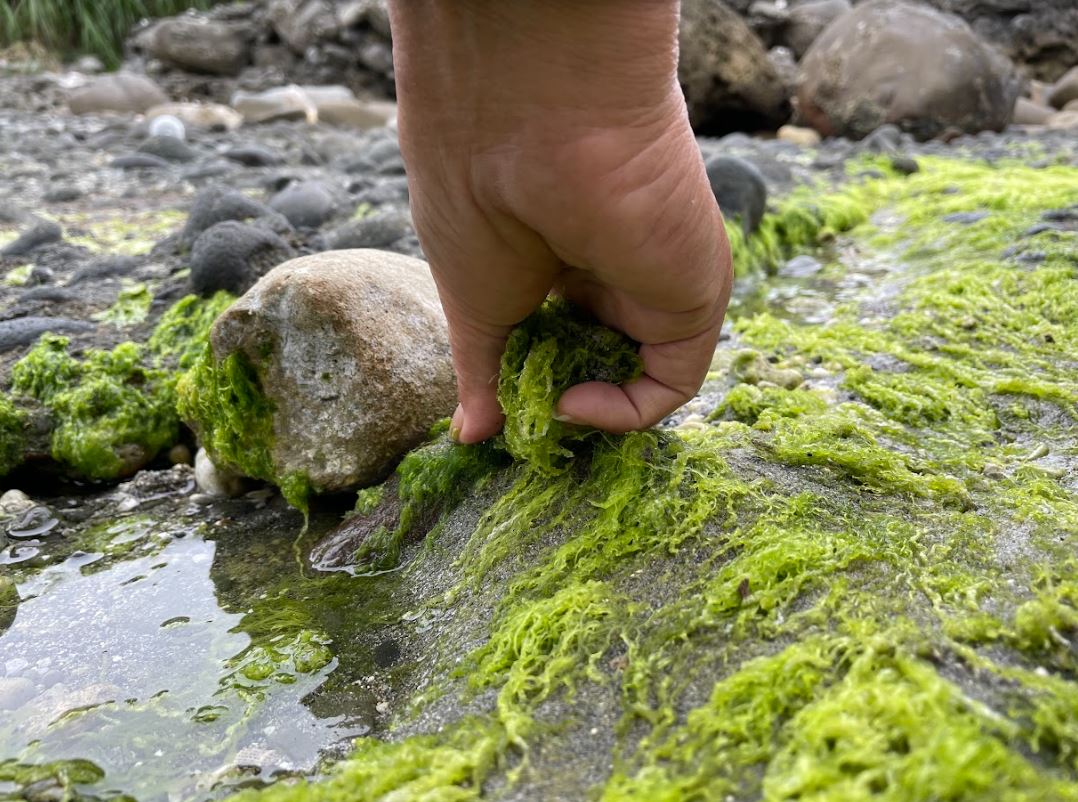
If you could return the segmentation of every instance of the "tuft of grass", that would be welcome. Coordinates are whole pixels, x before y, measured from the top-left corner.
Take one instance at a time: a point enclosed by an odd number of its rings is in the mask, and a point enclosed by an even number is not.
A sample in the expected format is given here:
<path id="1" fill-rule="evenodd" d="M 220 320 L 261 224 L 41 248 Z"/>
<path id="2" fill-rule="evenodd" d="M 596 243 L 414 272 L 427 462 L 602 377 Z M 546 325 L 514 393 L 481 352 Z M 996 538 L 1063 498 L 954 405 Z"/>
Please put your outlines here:
<path id="1" fill-rule="evenodd" d="M 0 47 L 20 42 L 35 42 L 60 53 L 90 53 L 96 55 L 110 68 L 117 67 L 121 61 L 123 41 L 134 24 L 145 18 L 174 15 L 190 8 L 207 8 L 214 0 L 0 0 Z"/>

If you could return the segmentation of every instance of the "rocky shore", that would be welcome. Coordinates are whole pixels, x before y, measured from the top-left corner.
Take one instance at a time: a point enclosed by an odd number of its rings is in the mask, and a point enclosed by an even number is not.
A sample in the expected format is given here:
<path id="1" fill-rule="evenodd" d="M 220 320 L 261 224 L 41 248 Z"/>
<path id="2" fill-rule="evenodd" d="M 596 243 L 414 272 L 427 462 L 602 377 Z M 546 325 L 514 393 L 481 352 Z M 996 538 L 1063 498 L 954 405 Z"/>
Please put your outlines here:
<path id="1" fill-rule="evenodd" d="M 505 438 L 476 447 L 453 446 L 443 423 L 455 402 L 443 320 L 409 215 L 407 180 L 393 121 L 391 43 L 383 5 L 375 0 L 239 2 L 142 26 L 132 33 L 124 72 L 94 75 L 92 63 L 42 72 L 10 55 L 0 78 L 0 709 L 0 794 L 22 799 L 507 799 L 1078 799 L 1078 564 L 1078 151 L 1073 9 L 1048 3 L 684 2 L 681 78 L 713 188 L 726 216 L 739 279 L 728 325 L 701 393 L 656 430 L 616 438 L 572 431 L 550 418 L 558 391 L 583 377 L 632 378 L 632 344 L 555 306 L 520 327 L 504 360 L 499 394 L 509 416 Z"/>

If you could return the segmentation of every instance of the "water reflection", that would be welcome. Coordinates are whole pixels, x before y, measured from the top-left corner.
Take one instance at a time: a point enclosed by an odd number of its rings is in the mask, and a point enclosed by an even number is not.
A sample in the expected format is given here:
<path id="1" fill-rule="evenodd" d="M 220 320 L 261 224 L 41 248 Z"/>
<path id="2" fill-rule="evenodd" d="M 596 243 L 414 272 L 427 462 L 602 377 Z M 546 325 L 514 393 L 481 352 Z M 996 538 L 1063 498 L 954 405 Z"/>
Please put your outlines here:
<path id="1" fill-rule="evenodd" d="M 218 545 L 199 536 L 155 538 L 153 523 L 143 522 L 135 536 L 129 526 L 116 532 L 115 540 L 132 550 L 110 564 L 103 552 L 75 552 L 59 563 L 18 578 L 19 603 L 13 623 L 0 636 L 0 762 L 38 765 L 60 760 L 87 759 L 105 771 L 105 779 L 91 789 L 96 797 L 122 792 L 145 802 L 211 796 L 214 787 L 257 776 L 267 780 L 279 772 L 308 772 L 314 768 L 322 750 L 365 730 L 367 725 L 337 711 L 320 709 L 321 718 L 303 704 L 338 666 L 335 660 L 314 672 L 295 674 L 239 691 L 228 679 L 235 658 L 251 646 L 253 636 L 242 629 L 247 610 L 220 603 L 211 572 Z M 6 558 L 14 563 L 29 546 L 21 545 Z"/>

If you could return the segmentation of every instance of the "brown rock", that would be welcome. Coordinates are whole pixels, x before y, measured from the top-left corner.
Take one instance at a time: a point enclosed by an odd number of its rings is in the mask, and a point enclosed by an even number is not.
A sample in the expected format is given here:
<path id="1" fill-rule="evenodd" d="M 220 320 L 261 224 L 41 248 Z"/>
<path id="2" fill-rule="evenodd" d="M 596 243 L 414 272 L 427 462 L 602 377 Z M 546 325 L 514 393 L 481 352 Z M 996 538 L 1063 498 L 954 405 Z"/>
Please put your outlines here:
<path id="1" fill-rule="evenodd" d="M 1044 125 L 1053 113 L 1053 109 L 1036 103 L 1028 99 L 1019 97 L 1016 101 L 1013 119 L 1013 123 L 1019 125 Z"/>
<path id="2" fill-rule="evenodd" d="M 682 0 L 679 37 L 680 53 L 678 72 L 693 127 L 698 133 L 725 133 L 733 130 L 776 129 L 788 119 L 790 110 L 788 98 L 783 84 L 762 43 L 737 14 L 720 0 Z"/>
<path id="3" fill-rule="evenodd" d="M 91 83 L 70 93 L 67 103 L 74 114 L 88 114 L 106 112 L 141 113 L 154 106 L 166 103 L 169 97 L 148 77 L 131 72 L 118 72 L 95 78 Z"/>
<path id="4" fill-rule="evenodd" d="M 1052 87 L 1047 98 L 1049 104 L 1058 109 L 1063 109 L 1066 104 L 1073 100 L 1078 100 L 1078 66 L 1075 66 L 1058 79 Z"/>
<path id="5" fill-rule="evenodd" d="M 456 395 L 446 324 L 427 263 L 398 254 L 372 250 L 326 251 L 284 263 L 270 272 L 217 320 L 212 331 L 212 348 L 218 360 L 239 350 L 254 364 L 266 393 L 275 406 L 273 460 L 279 475 L 304 472 L 319 491 L 344 490 L 383 479 L 402 454 L 422 441 L 433 423 L 453 411 Z"/>
<path id="6" fill-rule="evenodd" d="M 800 112 L 805 121 L 824 135 L 842 135 L 860 139 L 884 123 L 893 123 L 920 139 L 934 138 L 949 129 L 971 133 L 986 130 L 1002 130 L 1011 120 L 1020 83 L 1009 61 L 979 39 L 961 18 L 903 0 L 869 0 L 833 22 L 812 45 L 801 64 L 801 84 L 798 95 Z"/>
<path id="7" fill-rule="evenodd" d="M 1078 129 L 1078 111 L 1059 111 L 1051 116 L 1047 122 L 1047 127 L 1054 129 Z"/>

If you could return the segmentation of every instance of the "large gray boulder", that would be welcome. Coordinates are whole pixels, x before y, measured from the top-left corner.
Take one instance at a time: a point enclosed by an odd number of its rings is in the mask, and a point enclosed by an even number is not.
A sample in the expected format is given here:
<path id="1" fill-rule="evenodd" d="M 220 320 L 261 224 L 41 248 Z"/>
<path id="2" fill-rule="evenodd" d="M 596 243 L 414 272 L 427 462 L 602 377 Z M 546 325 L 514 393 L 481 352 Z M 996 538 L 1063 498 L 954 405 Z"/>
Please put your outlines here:
<path id="1" fill-rule="evenodd" d="M 130 72 L 118 72 L 97 77 L 87 85 L 71 91 L 68 97 L 69 108 L 75 114 L 89 114 L 107 112 L 142 113 L 155 106 L 166 103 L 169 99 L 157 84 L 148 77 Z"/>
<path id="2" fill-rule="evenodd" d="M 292 260 L 273 269 L 217 320 L 212 331 L 212 349 L 218 360 L 240 351 L 255 367 L 265 393 L 274 406 L 272 458 L 277 475 L 304 474 L 319 491 L 343 490 L 383 479 L 401 455 L 424 439 L 433 423 L 453 412 L 456 395 L 446 324 L 427 263 L 403 255 L 373 250 L 328 251 Z"/>
<path id="3" fill-rule="evenodd" d="M 788 119 L 790 109 L 785 87 L 763 44 L 737 13 L 720 0 L 682 0 L 679 36 L 680 51 L 678 73 L 693 128 L 699 133 L 727 133 L 735 130 L 776 129 Z"/>
<path id="4" fill-rule="evenodd" d="M 984 130 L 1000 130 L 1010 123 L 1021 84 L 1009 60 L 980 40 L 962 19 L 924 5 L 900 0 L 869 0 L 835 20 L 814 42 L 800 64 L 799 114 L 823 135 L 840 135 L 860 139 L 884 123 L 893 123 L 920 139 L 929 139 L 949 130 L 972 133 Z"/>

